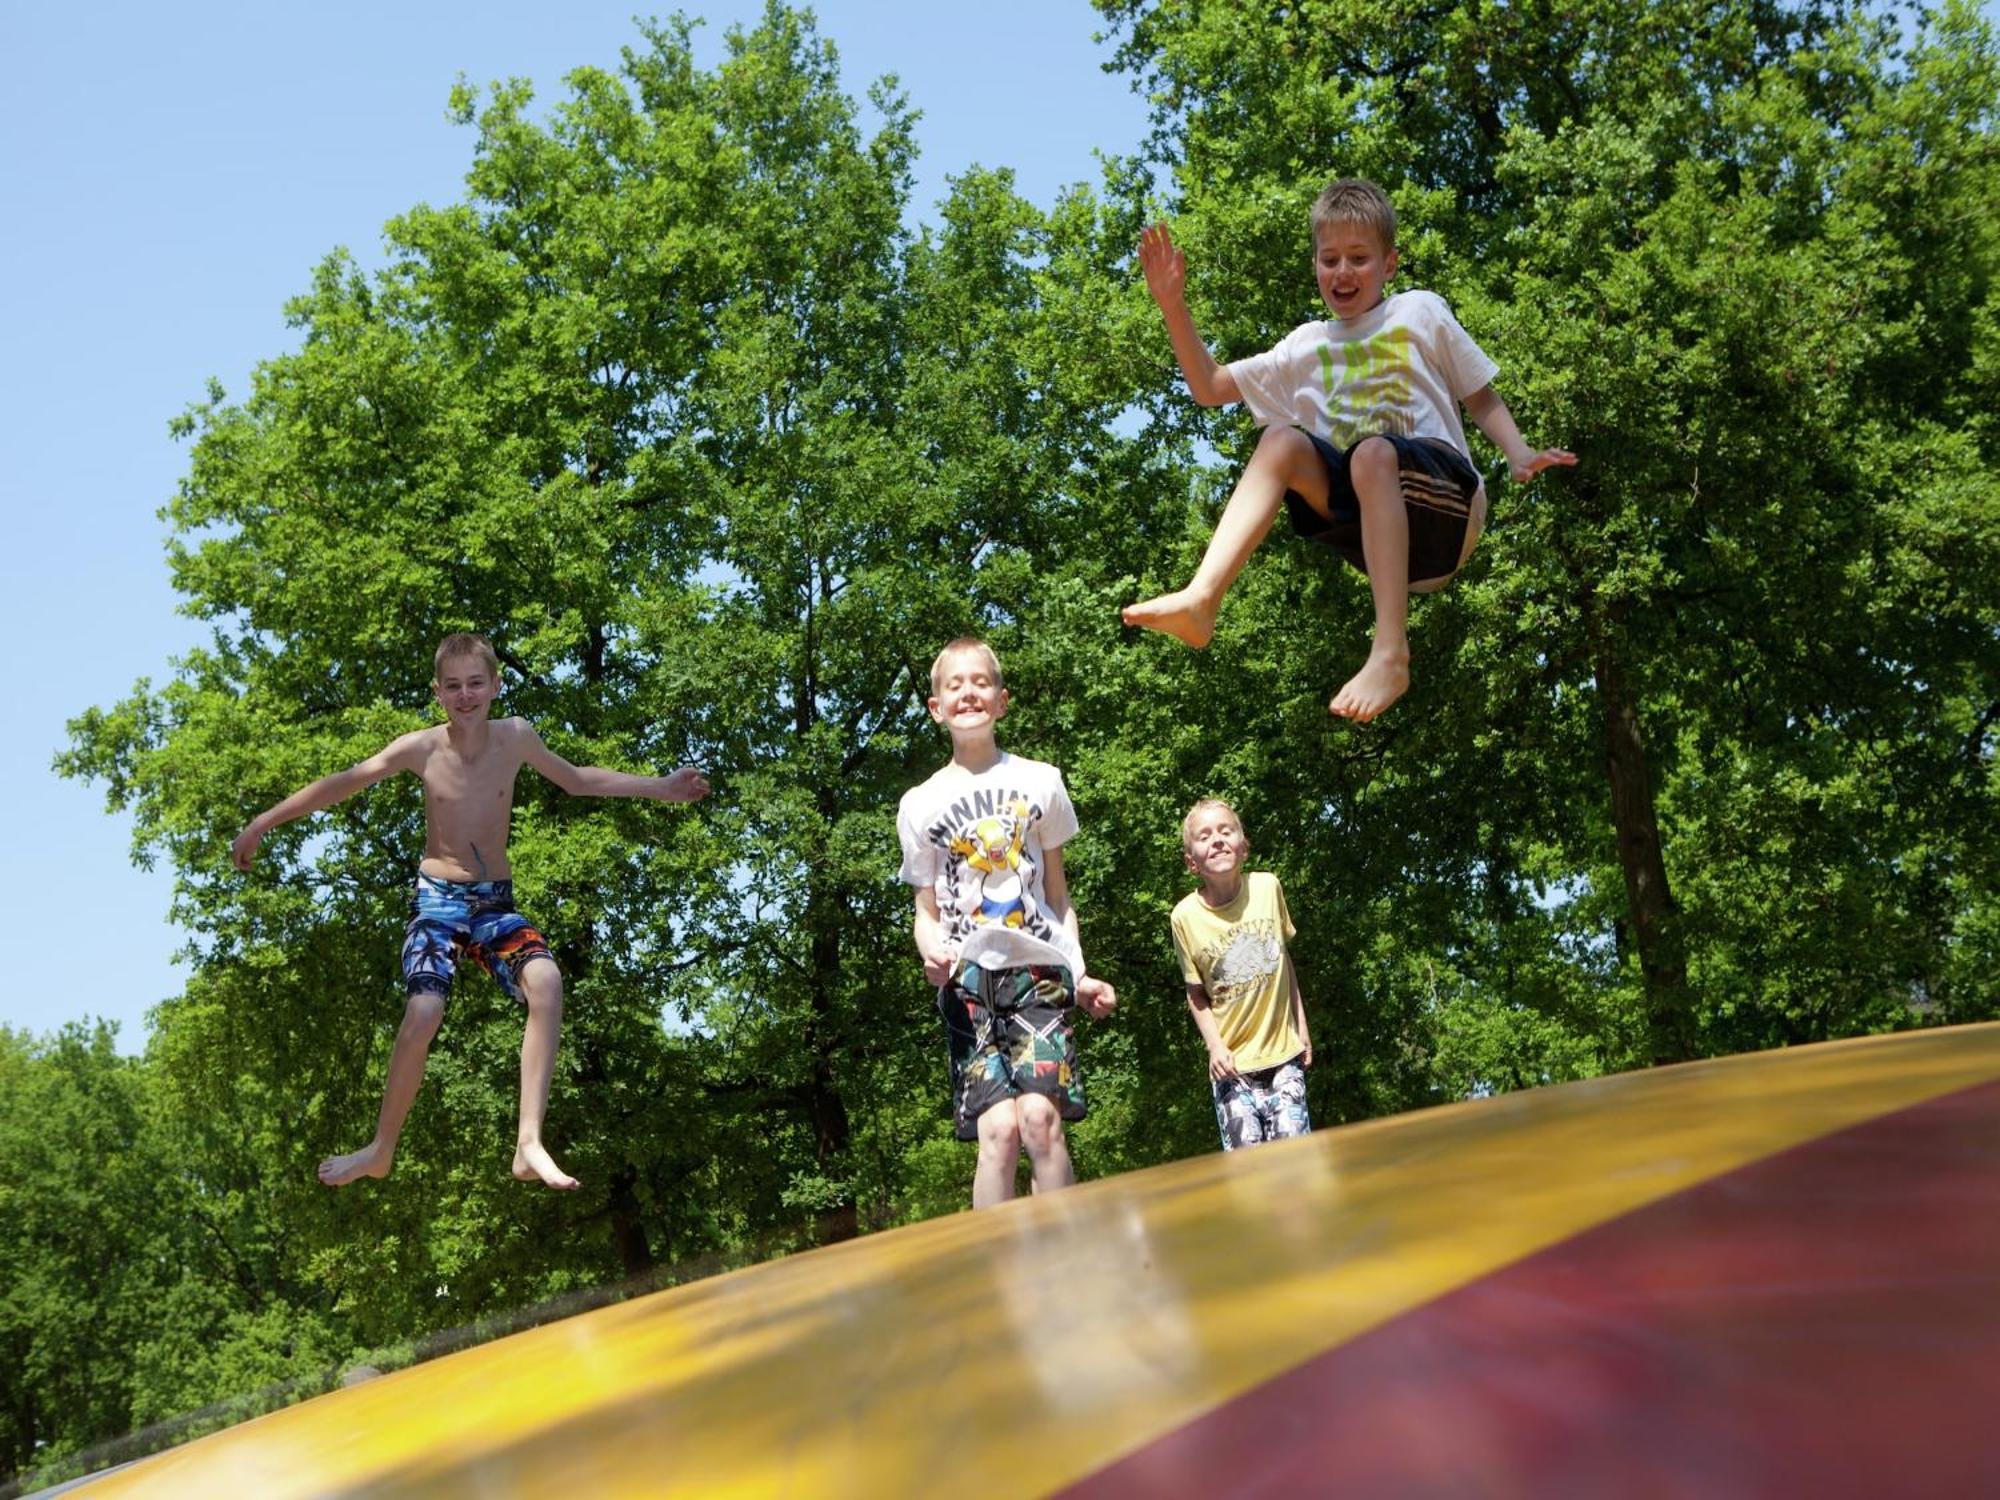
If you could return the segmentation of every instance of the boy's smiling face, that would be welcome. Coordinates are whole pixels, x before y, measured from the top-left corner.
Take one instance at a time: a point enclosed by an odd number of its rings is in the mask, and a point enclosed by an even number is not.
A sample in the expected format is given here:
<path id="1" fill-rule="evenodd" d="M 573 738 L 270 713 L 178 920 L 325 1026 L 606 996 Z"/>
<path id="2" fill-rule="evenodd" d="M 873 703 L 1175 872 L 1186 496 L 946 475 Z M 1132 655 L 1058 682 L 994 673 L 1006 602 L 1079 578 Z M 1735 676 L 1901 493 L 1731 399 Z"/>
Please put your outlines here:
<path id="1" fill-rule="evenodd" d="M 498 691 L 497 677 L 478 655 L 448 657 L 440 666 L 432 688 L 437 701 L 454 723 L 468 724 L 484 718 Z"/>
<path id="2" fill-rule="evenodd" d="M 1315 272 L 1320 296 L 1338 320 L 1361 316 L 1382 302 L 1386 281 L 1394 274 L 1398 261 L 1397 251 L 1383 246 L 1375 230 L 1358 222 L 1335 222 L 1321 226 L 1316 235 Z"/>
<path id="3" fill-rule="evenodd" d="M 956 735 L 969 732 L 990 731 L 1007 710 L 1010 696 L 1001 684 L 993 659 L 984 651 L 970 648 L 951 653 L 939 669 L 934 695 L 928 699 L 927 707 L 933 719 Z"/>
<path id="4" fill-rule="evenodd" d="M 1184 840 L 1184 855 L 1189 869 L 1203 882 L 1226 881 L 1238 870 L 1247 854 L 1247 841 L 1235 812 L 1225 805 L 1217 804 L 1199 809 L 1187 824 Z"/>

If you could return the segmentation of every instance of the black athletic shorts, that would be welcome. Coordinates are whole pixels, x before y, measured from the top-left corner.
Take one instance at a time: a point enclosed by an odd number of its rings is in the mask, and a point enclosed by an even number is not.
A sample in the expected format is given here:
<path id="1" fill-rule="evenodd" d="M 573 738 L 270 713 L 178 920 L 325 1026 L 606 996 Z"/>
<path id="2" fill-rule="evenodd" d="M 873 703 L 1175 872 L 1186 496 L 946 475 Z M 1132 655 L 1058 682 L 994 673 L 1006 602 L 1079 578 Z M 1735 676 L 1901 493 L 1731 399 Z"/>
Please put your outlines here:
<path id="1" fill-rule="evenodd" d="M 1408 581 L 1412 584 L 1447 578 L 1459 568 L 1473 504 L 1481 479 L 1467 458 L 1449 443 L 1434 439 L 1382 434 L 1396 449 L 1410 536 Z M 1317 513 L 1297 492 L 1287 491 L 1283 499 L 1295 534 L 1327 546 L 1364 573 L 1368 572 L 1362 545 L 1360 506 L 1348 470 L 1353 447 L 1344 452 L 1315 434 L 1306 433 L 1323 460 L 1328 474 L 1330 519 Z"/>

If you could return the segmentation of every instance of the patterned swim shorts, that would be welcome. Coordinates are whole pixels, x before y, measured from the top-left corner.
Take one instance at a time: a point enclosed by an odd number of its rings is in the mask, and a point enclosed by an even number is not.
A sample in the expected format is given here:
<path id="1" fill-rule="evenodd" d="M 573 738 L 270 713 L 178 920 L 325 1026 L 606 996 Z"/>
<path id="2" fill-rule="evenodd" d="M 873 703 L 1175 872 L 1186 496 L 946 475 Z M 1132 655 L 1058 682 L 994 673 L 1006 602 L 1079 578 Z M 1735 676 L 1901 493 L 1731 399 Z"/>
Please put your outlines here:
<path id="1" fill-rule="evenodd" d="M 978 1140 L 977 1119 L 988 1107 L 1026 1092 L 1048 1096 L 1063 1121 L 1081 1120 L 1087 1114 L 1071 1020 L 1075 1002 L 1074 980 L 1068 967 L 1053 964 L 991 970 L 965 961 L 937 994 L 949 1046 L 954 1131 L 958 1140 Z"/>
<path id="2" fill-rule="evenodd" d="M 511 1000 L 522 1000 L 518 976 L 526 964 L 538 958 L 553 960 L 543 936 L 514 908 L 511 880 L 465 883 L 444 880 L 419 872 L 402 954 L 402 966 L 408 993 L 448 994 L 457 963 L 468 956 L 488 971 Z"/>
<path id="3" fill-rule="evenodd" d="M 1311 1129 L 1307 1107 L 1305 1071 L 1297 1058 L 1269 1069 L 1260 1070 L 1213 1082 L 1214 1103 L 1224 1152 L 1271 1140 L 1307 1135 Z"/>

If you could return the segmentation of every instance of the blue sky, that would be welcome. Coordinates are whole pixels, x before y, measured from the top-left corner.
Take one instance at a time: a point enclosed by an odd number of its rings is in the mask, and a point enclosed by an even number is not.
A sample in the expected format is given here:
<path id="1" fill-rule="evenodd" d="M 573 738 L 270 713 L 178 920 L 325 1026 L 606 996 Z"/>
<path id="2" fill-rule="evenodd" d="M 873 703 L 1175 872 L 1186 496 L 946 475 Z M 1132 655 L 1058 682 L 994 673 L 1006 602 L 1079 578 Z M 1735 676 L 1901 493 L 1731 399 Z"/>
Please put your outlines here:
<path id="1" fill-rule="evenodd" d="M 0 5 L 0 196 L 8 217 L 0 245 L 0 501 L 10 545 L 0 552 L 0 625 L 15 644 L 0 744 L 0 916 L 15 933 L 0 1023 L 40 1032 L 91 1014 L 119 1021 L 126 1051 L 142 1045 L 148 1008 L 180 990 L 166 873 L 131 866 L 129 818 L 105 814 L 101 789 L 60 780 L 49 769 L 72 715 L 120 700 L 141 676 L 162 681 L 200 632 L 174 611 L 157 516 L 187 464 L 166 426 L 215 377 L 239 397 L 255 364 L 291 347 L 280 309 L 327 251 L 342 244 L 374 264 L 382 222 L 415 204 L 457 198 L 472 136 L 444 118 L 453 79 L 533 78 L 543 101 L 560 96 L 562 74 L 579 65 L 615 66 L 620 46 L 634 40 L 634 0 L 351 0 L 342 7 L 199 1 L 185 7 L 117 0 L 94 6 Z M 966 165 L 1013 166 L 1027 195 L 1046 204 L 1064 184 L 1097 177 L 1093 150 L 1130 151 L 1143 134 L 1145 109 L 1124 78 L 1103 74 L 1098 18 L 1084 0 L 1015 0 L 1002 11 L 964 0 L 905 6 L 874 0 L 821 0 L 821 31 L 838 45 L 850 94 L 894 71 L 923 115 L 916 201 L 920 217 Z M 714 62 L 727 24 L 755 19 L 753 0 L 686 1 L 706 21 L 705 60 Z"/>
<path id="2" fill-rule="evenodd" d="M 147 1009 L 181 989 L 167 871 L 132 867 L 129 817 L 106 815 L 101 789 L 58 779 L 49 767 L 73 715 L 123 698 L 140 677 L 170 678 L 172 657 L 202 638 L 168 587 L 158 516 L 188 461 L 166 426 L 215 377 L 239 397 L 255 364 L 292 347 L 280 311 L 327 250 L 343 245 L 375 264 L 381 224 L 414 204 L 457 198 L 473 137 L 444 118 L 453 79 L 532 78 L 543 101 L 561 96 L 561 75 L 581 64 L 615 67 L 620 46 L 636 40 L 633 0 L 449 0 L 411 5 L 359 0 L 337 7 L 251 3 L 0 6 L 0 51 L 9 85 L 0 116 L 0 187 L 9 229 L 0 239 L 0 504 L 11 544 L 0 553 L 0 622 L 15 645 L 0 761 L 0 917 L 15 934 L 0 1023 L 41 1033 L 86 1015 L 118 1021 L 124 1051 L 143 1045 Z M 1013 166 L 1026 195 L 1046 204 L 1064 184 L 1097 177 L 1093 150 L 1131 151 L 1143 133 L 1145 109 L 1124 78 L 1103 74 L 1099 19 L 1084 0 L 1018 0 L 1004 8 L 947 0 L 920 6 L 821 0 L 819 29 L 839 47 L 846 90 L 859 100 L 871 79 L 893 71 L 923 115 L 916 201 L 921 218 L 951 175 L 972 164 Z M 749 0 L 688 1 L 687 12 L 705 17 L 703 56 L 718 60 L 725 28 L 762 10 Z"/>

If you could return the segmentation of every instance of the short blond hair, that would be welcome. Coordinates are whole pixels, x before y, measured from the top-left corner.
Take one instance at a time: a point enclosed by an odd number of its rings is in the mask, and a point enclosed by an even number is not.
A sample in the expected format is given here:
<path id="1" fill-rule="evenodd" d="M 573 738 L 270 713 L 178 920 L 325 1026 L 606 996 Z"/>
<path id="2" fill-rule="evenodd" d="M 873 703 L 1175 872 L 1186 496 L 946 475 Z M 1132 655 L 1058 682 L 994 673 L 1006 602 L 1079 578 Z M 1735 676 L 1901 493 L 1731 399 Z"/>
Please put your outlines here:
<path id="1" fill-rule="evenodd" d="M 1322 229 L 1337 225 L 1359 225 L 1375 234 L 1384 255 L 1394 250 L 1396 243 L 1396 214 L 1384 190 L 1369 180 L 1342 178 L 1328 183 L 1315 200 L 1311 213 L 1312 234 L 1316 251 Z"/>
<path id="2" fill-rule="evenodd" d="M 940 690 L 943 671 L 948 659 L 956 655 L 977 651 L 985 656 L 990 667 L 996 689 L 1005 686 L 998 656 L 984 639 L 963 635 L 947 643 L 934 658 L 930 671 L 931 696 L 936 697 Z"/>
<path id="3" fill-rule="evenodd" d="M 1241 831 L 1241 815 L 1226 799 L 1204 798 L 1196 801 L 1183 818 L 1181 833 L 1184 853 L 1192 853 L 1191 836 L 1195 821 L 1205 811 L 1219 809 L 1227 811 L 1236 821 L 1239 831 Z"/>
<path id="4" fill-rule="evenodd" d="M 448 634 L 439 644 L 434 655 L 434 680 L 442 680 L 445 664 L 448 660 L 469 656 L 476 657 L 482 661 L 490 674 L 497 677 L 499 670 L 498 658 L 490 642 L 481 634 L 465 632 Z"/>

